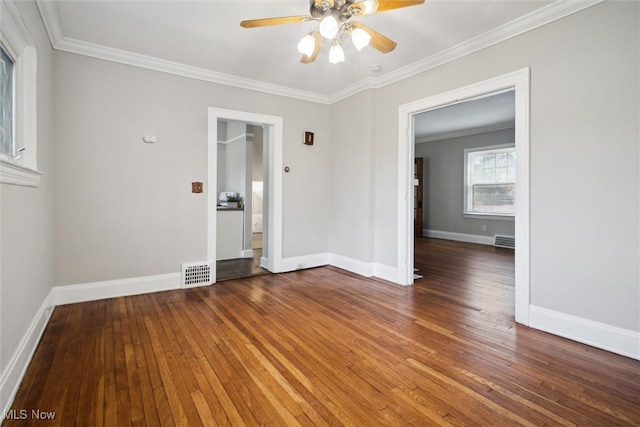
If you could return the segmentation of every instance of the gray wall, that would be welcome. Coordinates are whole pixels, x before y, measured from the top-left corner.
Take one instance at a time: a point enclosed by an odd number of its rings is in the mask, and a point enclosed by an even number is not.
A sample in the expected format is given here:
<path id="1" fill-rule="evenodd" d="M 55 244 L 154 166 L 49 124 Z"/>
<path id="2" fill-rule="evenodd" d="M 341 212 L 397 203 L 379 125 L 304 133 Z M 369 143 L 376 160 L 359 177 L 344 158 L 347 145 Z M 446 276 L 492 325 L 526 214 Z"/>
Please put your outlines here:
<path id="1" fill-rule="evenodd" d="M 398 106 L 527 67 L 531 69 L 530 137 L 531 201 L 531 302 L 536 306 L 635 331 L 640 330 L 639 225 L 639 99 L 640 5 L 636 2 L 605 2 L 437 68 L 378 90 L 375 99 L 375 169 L 377 174 L 375 192 L 375 258 L 378 263 L 396 266 L 396 234 L 397 209 L 391 201 L 396 197 L 397 169 Z"/>
<path id="2" fill-rule="evenodd" d="M 512 219 L 470 218 L 463 216 L 464 180 L 464 150 L 468 148 L 477 148 L 503 144 L 514 144 L 514 128 L 504 130 L 460 137 L 437 141 L 415 144 L 415 157 L 422 157 L 424 162 L 423 215 L 423 229 L 468 234 L 482 236 L 492 236 L 496 234 L 514 236 L 514 223 Z M 486 232 L 481 228 L 486 225 Z"/>
<path id="3" fill-rule="evenodd" d="M 38 188 L 0 184 L 0 343 L 0 378 L 7 367 L 7 363 L 17 349 L 54 283 L 53 220 L 53 184 L 54 178 L 53 147 L 53 59 L 49 41 L 35 3 L 31 2 L 16 2 L 19 11 L 37 49 L 37 159 L 38 169 L 44 174 Z M 0 399 L 0 407 L 4 408 L 7 396 L 2 395 Z"/>
<path id="4" fill-rule="evenodd" d="M 373 136 L 372 132 L 373 114 L 372 105 L 374 97 L 373 91 L 365 91 L 331 106 L 331 114 L 332 131 L 331 136 L 331 167 L 329 177 L 331 185 L 330 236 L 330 247 L 332 253 L 367 262 L 373 261 L 374 238 L 373 229 L 373 191 L 377 183 L 375 171 L 372 165 L 372 146 Z"/>
<path id="5" fill-rule="evenodd" d="M 284 165 L 290 165 L 292 172 L 284 176 L 283 256 L 287 257 L 328 252 L 329 180 L 316 179 L 329 173 L 329 106 L 199 81 L 57 51 L 55 60 L 56 122 L 56 186 L 55 213 L 56 285 L 64 285 L 178 272 L 182 262 L 206 259 L 207 221 L 206 187 L 203 194 L 191 194 L 191 181 L 207 182 L 207 107 L 214 107 L 284 117 Z M 303 130 L 314 129 L 320 142 L 310 151 L 300 141 Z M 158 135 L 158 143 L 145 145 L 141 137 L 147 134 Z"/>

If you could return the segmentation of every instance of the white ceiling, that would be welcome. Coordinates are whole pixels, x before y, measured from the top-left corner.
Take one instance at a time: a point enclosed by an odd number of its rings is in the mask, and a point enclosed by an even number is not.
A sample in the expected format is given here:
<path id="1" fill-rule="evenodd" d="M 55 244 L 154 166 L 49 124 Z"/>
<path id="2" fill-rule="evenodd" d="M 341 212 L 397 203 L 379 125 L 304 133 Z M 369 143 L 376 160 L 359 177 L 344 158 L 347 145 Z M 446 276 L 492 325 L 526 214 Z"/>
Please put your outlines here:
<path id="1" fill-rule="evenodd" d="M 515 90 L 508 91 L 480 97 L 425 112 L 415 116 L 414 128 L 415 142 L 420 143 L 429 142 L 479 133 L 511 128 L 515 127 Z"/>
<path id="2" fill-rule="evenodd" d="M 368 87 L 378 87 L 529 30 L 589 6 L 600 0 L 555 1 L 537 0 L 427 0 L 424 4 L 361 17 L 356 20 L 398 42 L 397 49 L 385 55 L 369 47 L 359 53 L 348 40 L 345 44 L 346 63 L 333 65 L 328 63 L 328 50 L 324 47 L 315 63 L 302 65 L 296 47 L 299 40 L 318 25 L 314 22 L 248 29 L 240 28 L 239 21 L 258 18 L 308 14 L 309 6 L 308 0 L 55 0 L 37 0 L 53 44 L 57 49 L 193 76 L 204 79 L 329 103 Z M 372 65 L 379 65 L 383 71 L 372 71 Z"/>

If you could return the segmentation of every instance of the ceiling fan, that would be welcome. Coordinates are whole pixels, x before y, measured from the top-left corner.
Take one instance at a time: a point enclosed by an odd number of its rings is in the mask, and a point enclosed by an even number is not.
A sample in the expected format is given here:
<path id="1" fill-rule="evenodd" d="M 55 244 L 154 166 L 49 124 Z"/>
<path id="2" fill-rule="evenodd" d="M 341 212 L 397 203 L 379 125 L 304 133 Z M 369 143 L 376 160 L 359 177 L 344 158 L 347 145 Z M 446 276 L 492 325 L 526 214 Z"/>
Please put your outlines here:
<path id="1" fill-rule="evenodd" d="M 310 15 L 291 16 L 246 20 L 239 24 L 244 28 L 250 28 L 315 21 L 319 22 L 318 28 L 305 36 L 297 45 L 298 50 L 302 55 L 301 63 L 310 63 L 315 61 L 322 46 L 323 40 L 330 40 L 331 46 L 329 54 L 329 62 L 334 63 L 344 62 L 344 53 L 341 45 L 350 36 L 355 46 L 359 50 L 369 45 L 383 53 L 393 52 L 397 44 L 392 40 L 356 21 L 350 21 L 351 18 L 411 6 L 423 4 L 425 0 L 310 0 Z"/>

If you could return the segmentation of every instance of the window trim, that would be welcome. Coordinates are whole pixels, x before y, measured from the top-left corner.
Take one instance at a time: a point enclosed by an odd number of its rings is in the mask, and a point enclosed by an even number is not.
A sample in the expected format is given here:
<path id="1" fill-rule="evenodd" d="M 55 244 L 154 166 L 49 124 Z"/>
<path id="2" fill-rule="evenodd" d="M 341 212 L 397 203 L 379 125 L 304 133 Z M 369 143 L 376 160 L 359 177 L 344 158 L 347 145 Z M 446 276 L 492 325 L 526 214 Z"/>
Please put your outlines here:
<path id="1" fill-rule="evenodd" d="M 13 1 L 1 1 L 0 6 L 0 39 L 6 50 L 15 58 L 14 69 L 14 129 L 15 151 L 25 148 L 17 158 L 0 154 L 0 183 L 35 187 L 39 185 L 41 174 L 37 168 L 37 58 L 36 49 L 27 29 L 22 20 L 16 6 Z"/>
<path id="2" fill-rule="evenodd" d="M 468 157 L 469 153 L 484 151 L 498 150 L 503 149 L 510 148 L 515 151 L 515 142 L 512 143 L 500 144 L 495 145 L 471 148 L 464 148 L 463 168 L 464 172 L 463 183 L 463 216 L 466 218 L 503 220 L 515 220 L 515 214 L 476 212 L 469 210 L 468 202 L 469 196 L 468 194 L 469 190 L 468 182 L 469 178 L 469 170 Z"/>

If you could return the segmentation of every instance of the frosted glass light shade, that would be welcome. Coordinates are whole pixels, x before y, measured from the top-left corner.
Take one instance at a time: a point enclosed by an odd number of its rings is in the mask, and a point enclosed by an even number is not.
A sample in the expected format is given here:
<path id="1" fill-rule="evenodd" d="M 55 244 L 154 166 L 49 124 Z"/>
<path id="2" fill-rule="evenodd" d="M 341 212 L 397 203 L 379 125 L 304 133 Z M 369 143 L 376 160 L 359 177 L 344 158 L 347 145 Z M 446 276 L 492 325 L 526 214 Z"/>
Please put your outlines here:
<path id="1" fill-rule="evenodd" d="M 346 61 L 345 60 L 344 53 L 342 48 L 339 44 L 335 44 L 331 46 L 329 53 L 329 62 L 333 64 L 335 64 Z"/>
<path id="2" fill-rule="evenodd" d="M 339 28 L 339 24 L 337 19 L 332 15 L 327 15 L 320 21 L 319 30 L 320 34 L 323 38 L 332 39 L 337 35 Z"/>
<path id="3" fill-rule="evenodd" d="M 355 28 L 351 33 L 352 40 L 356 48 L 359 50 L 369 45 L 371 37 L 367 32 L 359 28 Z"/>
<path id="4" fill-rule="evenodd" d="M 297 46 L 298 51 L 302 54 L 306 55 L 307 57 L 311 57 L 315 48 L 315 39 L 312 34 L 308 34 L 300 40 Z"/>

